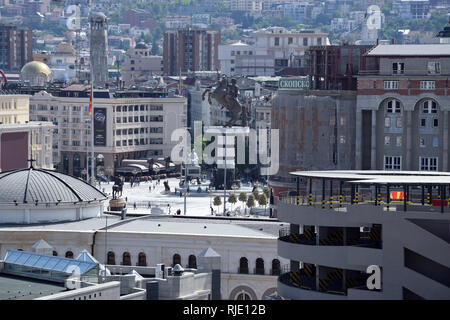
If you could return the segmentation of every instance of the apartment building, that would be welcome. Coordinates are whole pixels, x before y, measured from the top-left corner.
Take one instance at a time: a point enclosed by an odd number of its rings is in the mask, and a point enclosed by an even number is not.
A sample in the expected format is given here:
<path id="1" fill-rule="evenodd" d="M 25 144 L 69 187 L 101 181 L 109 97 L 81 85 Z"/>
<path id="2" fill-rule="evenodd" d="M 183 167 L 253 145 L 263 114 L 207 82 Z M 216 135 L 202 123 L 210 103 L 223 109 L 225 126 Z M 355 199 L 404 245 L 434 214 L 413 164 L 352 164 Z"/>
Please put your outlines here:
<path id="1" fill-rule="evenodd" d="M 356 115 L 356 169 L 403 170 L 449 171 L 449 109 L 450 101 L 448 89 L 448 78 L 450 67 L 450 44 L 437 44 L 433 45 L 380 45 L 372 49 L 365 55 L 377 58 L 377 68 L 362 70 L 358 78 L 358 95 Z"/>
<path id="2" fill-rule="evenodd" d="M 218 57 L 218 48 L 220 41 L 220 31 L 204 29 L 183 28 L 185 29 L 167 30 L 164 35 L 163 51 L 164 71 L 164 75 L 178 75 L 180 72 L 185 73 L 189 71 L 214 71 L 220 67 Z"/>
<path id="3" fill-rule="evenodd" d="M 145 43 L 141 42 L 136 45 L 136 47 L 128 50 L 125 57 L 125 60 L 121 67 L 120 73 L 126 87 L 133 85 L 137 85 L 148 80 L 157 75 L 162 75 L 163 71 L 163 63 L 162 56 L 156 56 L 151 54 L 151 50 Z"/>
<path id="4" fill-rule="evenodd" d="M 10 24 L 0 25 L 0 69 L 11 72 L 13 71 L 17 72 L 21 70 L 22 67 L 33 59 L 32 50 L 32 30 L 26 27 Z"/>
<path id="5" fill-rule="evenodd" d="M 185 127 L 187 122 L 187 102 L 185 98 L 176 96 L 170 97 L 167 92 L 159 90 L 149 91 L 132 90 L 111 92 L 107 90 L 95 90 L 93 112 L 95 137 L 94 142 L 95 162 L 97 173 L 101 172 L 107 175 L 112 175 L 115 168 L 119 167 L 122 159 L 146 159 L 154 157 L 165 157 L 170 156 L 172 148 L 175 144 L 171 139 L 171 134 L 175 129 Z M 91 152 L 91 120 L 89 114 L 89 86 L 79 85 L 73 85 L 66 88 L 35 92 L 30 99 L 30 119 L 41 121 L 52 121 L 57 127 L 54 134 L 53 147 L 55 165 L 59 171 L 77 176 L 82 176 L 82 169 L 86 168 L 87 154 Z"/>

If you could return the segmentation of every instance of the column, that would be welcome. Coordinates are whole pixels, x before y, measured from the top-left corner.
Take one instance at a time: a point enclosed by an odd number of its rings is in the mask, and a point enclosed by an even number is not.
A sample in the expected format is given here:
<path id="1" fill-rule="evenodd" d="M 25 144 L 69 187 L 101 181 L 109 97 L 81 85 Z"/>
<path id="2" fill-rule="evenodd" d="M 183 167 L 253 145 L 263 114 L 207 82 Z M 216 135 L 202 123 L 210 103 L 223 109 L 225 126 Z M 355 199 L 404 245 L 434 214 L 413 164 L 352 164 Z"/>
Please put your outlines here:
<path id="1" fill-rule="evenodd" d="M 376 110 L 372 110 L 372 116 L 371 145 L 371 169 L 374 170 L 378 169 L 376 165 L 377 163 L 376 155 L 377 151 L 376 140 Z"/>
<path id="2" fill-rule="evenodd" d="M 412 111 L 408 111 L 404 110 L 406 119 L 406 159 L 402 160 L 403 164 L 402 166 L 402 170 L 412 170 L 412 164 L 411 160 L 412 152 L 412 133 L 413 135 L 412 128 Z"/>
<path id="3" fill-rule="evenodd" d="M 449 170 L 448 163 L 448 111 L 443 111 L 443 116 L 444 114 L 443 121 L 443 128 L 442 149 L 442 165 L 439 166 L 438 170 L 441 171 L 447 171 Z"/>
<path id="4" fill-rule="evenodd" d="M 357 170 L 361 170 L 362 166 L 362 145 L 361 141 L 362 133 L 362 111 L 358 109 L 357 108 L 356 115 L 356 132 L 355 159 L 355 169 Z"/>

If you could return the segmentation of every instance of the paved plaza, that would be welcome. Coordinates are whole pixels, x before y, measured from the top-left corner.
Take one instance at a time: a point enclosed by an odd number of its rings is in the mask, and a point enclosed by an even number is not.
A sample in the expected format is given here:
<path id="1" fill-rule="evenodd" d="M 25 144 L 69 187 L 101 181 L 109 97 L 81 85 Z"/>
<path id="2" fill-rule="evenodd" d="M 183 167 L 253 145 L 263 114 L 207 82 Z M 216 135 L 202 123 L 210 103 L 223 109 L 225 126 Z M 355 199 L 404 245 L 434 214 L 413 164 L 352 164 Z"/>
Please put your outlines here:
<path id="1" fill-rule="evenodd" d="M 166 214 L 176 214 L 178 208 L 184 216 L 184 196 L 180 197 L 179 188 L 179 178 L 170 178 L 160 180 L 160 185 L 156 181 L 150 182 L 142 182 L 138 185 L 134 184 L 132 188 L 129 182 L 125 182 L 123 189 L 123 193 L 122 198 L 127 200 L 127 213 L 136 214 L 147 214 L 160 212 Z M 211 204 L 214 210 L 214 215 L 223 215 L 223 190 L 218 190 L 210 194 L 204 191 L 200 193 L 197 192 L 198 185 L 190 185 L 190 192 L 186 199 L 186 215 L 195 216 L 211 216 Z M 238 209 L 237 216 L 245 216 L 244 204 L 238 201 L 235 205 L 231 206 L 231 204 L 227 203 L 227 210 Z M 111 197 L 113 182 L 108 183 L 102 183 L 99 188 Z M 231 190 L 227 190 L 227 200 L 230 192 L 235 192 L 237 196 L 242 190 L 250 194 L 252 188 L 249 186 L 242 186 L 241 189 L 235 191 Z M 219 194 L 222 198 L 222 205 L 219 207 L 212 205 L 213 197 Z M 170 194 L 166 194 L 163 182 L 168 180 L 171 191 Z M 204 182 L 202 188 L 204 189 L 208 182 Z M 247 207 L 247 216 L 250 210 Z M 136 203 L 136 209 L 134 209 L 134 203 Z M 239 207 L 242 211 L 239 215 Z M 177 188 L 177 192 L 175 195 L 175 188 Z M 269 210 L 267 207 L 267 216 Z M 161 208 L 162 212 L 157 208 Z"/>

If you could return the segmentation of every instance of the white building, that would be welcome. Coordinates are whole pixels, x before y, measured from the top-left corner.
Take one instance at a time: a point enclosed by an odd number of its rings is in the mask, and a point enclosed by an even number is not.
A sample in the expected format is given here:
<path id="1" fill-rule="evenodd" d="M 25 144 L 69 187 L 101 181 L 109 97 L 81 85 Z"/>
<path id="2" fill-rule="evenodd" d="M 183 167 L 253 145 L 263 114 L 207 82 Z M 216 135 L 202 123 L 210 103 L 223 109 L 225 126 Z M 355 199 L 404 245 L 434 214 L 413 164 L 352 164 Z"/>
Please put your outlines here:
<path id="1" fill-rule="evenodd" d="M 112 175 L 115 167 L 120 166 L 121 159 L 146 159 L 150 157 L 169 157 L 175 143 L 171 141 L 171 134 L 176 129 L 186 127 L 187 115 L 187 98 L 177 96 L 169 97 L 167 93 L 161 90 L 147 91 L 117 91 L 114 95 L 107 90 L 96 90 L 94 96 L 94 116 L 98 113 L 106 120 L 102 125 L 95 123 L 94 128 L 96 132 L 94 145 L 97 168 L 107 175 Z M 79 85 L 73 85 L 63 89 L 36 92 L 30 99 L 30 119 L 40 121 L 51 121 L 58 126 L 53 138 L 54 150 L 54 162 L 59 171 L 72 174 L 76 176 L 81 176 L 81 170 L 86 167 L 86 152 L 91 152 L 91 135 L 89 109 L 89 86 Z"/>
<path id="2" fill-rule="evenodd" d="M 157 56 L 151 55 L 151 49 L 142 42 L 137 44 L 135 48 L 127 50 L 124 63 L 121 67 L 121 75 L 126 87 L 133 85 L 137 85 L 150 79 L 156 75 L 162 75 L 163 71 L 163 65 L 162 56 Z"/>
<path id="3" fill-rule="evenodd" d="M 267 54 L 266 50 L 263 48 L 257 48 L 256 46 L 247 44 L 239 41 L 235 43 L 227 45 L 219 45 L 219 58 L 221 70 L 221 73 L 229 76 L 233 76 L 237 75 L 242 76 L 257 76 L 274 75 L 274 60 L 272 56 Z"/>

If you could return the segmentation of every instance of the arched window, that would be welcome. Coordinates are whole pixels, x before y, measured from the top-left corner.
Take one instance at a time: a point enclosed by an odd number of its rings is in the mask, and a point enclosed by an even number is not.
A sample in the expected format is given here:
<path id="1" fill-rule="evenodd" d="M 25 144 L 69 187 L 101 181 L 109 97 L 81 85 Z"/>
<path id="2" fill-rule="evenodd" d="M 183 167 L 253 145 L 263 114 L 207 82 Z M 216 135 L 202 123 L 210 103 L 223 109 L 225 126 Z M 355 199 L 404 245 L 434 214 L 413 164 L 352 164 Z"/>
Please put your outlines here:
<path id="1" fill-rule="evenodd" d="M 273 259 L 272 262 L 272 270 L 271 274 L 274 275 L 280 275 L 280 261 L 277 259 Z"/>
<path id="2" fill-rule="evenodd" d="M 72 251 L 68 251 L 65 253 L 65 257 L 68 258 L 73 259 L 73 252 Z"/>
<path id="3" fill-rule="evenodd" d="M 131 257 L 129 252 L 124 252 L 123 254 L 123 258 L 122 265 L 126 265 L 130 266 L 131 264 Z"/>
<path id="4" fill-rule="evenodd" d="M 138 256 L 138 266 L 147 266 L 146 257 L 145 253 L 141 252 L 140 252 Z"/>
<path id="5" fill-rule="evenodd" d="M 114 252 L 109 251 L 107 254 L 107 264 L 109 265 L 113 265 L 117 264 L 115 262 L 115 256 Z"/>
<path id="6" fill-rule="evenodd" d="M 251 297 L 247 292 L 243 291 L 237 295 L 236 300 L 251 300 Z"/>
<path id="7" fill-rule="evenodd" d="M 172 267 L 176 265 L 176 264 L 180 264 L 181 266 L 181 258 L 179 254 L 174 254 L 173 257 L 173 262 Z"/>
<path id="8" fill-rule="evenodd" d="M 58 255 L 56 251 L 53 251 L 52 254 L 53 256 L 57 256 Z"/>
<path id="9" fill-rule="evenodd" d="M 247 258 L 243 257 L 240 259 L 239 268 L 239 272 L 237 272 L 243 274 L 247 274 L 249 273 L 248 266 L 248 262 Z"/>
<path id="10" fill-rule="evenodd" d="M 401 108 L 400 101 L 392 99 L 394 100 L 388 100 L 386 107 L 386 112 L 389 113 L 401 113 Z"/>
<path id="11" fill-rule="evenodd" d="M 188 268 L 190 268 L 197 269 L 196 256 L 194 255 L 190 255 L 188 259 Z"/>
<path id="12" fill-rule="evenodd" d="M 73 158 L 73 175 L 79 177 L 81 172 L 81 160 L 79 155 L 77 154 L 75 154 Z"/>
<path id="13" fill-rule="evenodd" d="M 264 274 L 264 260 L 262 258 L 258 258 L 257 260 L 256 258 L 256 263 L 255 274 L 265 275 Z"/>
<path id="14" fill-rule="evenodd" d="M 436 114 L 437 112 L 437 105 L 435 101 L 429 100 L 427 100 L 423 102 L 422 107 L 422 113 L 427 114 Z"/>

